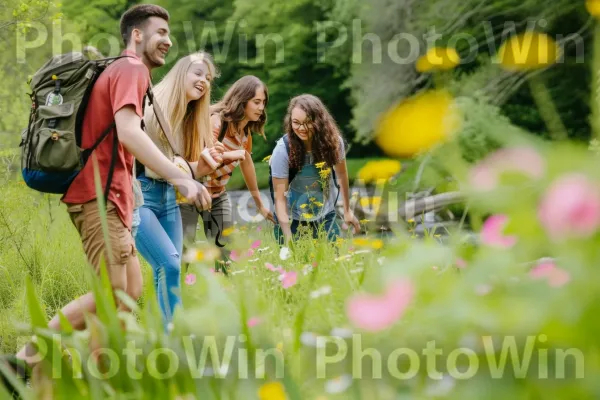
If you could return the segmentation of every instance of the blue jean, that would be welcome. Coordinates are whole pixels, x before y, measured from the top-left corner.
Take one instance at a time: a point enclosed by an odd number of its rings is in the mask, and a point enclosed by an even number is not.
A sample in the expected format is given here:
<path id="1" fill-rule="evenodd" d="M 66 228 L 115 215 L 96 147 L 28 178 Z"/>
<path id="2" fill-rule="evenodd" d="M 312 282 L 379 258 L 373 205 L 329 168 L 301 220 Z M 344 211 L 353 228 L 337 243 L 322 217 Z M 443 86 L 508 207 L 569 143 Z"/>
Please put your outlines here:
<path id="1" fill-rule="evenodd" d="M 176 202 L 176 195 L 173 186 L 168 183 L 148 178 L 142 174 L 139 178 L 144 198 L 144 204 L 140 209 L 141 222 L 136 237 L 136 246 L 141 255 L 149 262 L 153 269 L 155 288 L 165 324 L 171 321 L 175 310 L 181 303 L 181 258 L 183 243 L 183 234 L 179 207 Z"/>
<path id="2" fill-rule="evenodd" d="M 313 239 L 318 239 L 319 228 L 326 232 L 328 241 L 336 241 L 340 233 L 339 227 L 336 221 L 336 212 L 332 211 L 327 214 L 321 219 L 309 222 L 294 220 L 293 219 L 290 228 L 294 239 L 296 239 L 298 235 L 298 230 L 299 226 L 309 227 L 311 230 Z M 284 237 L 283 232 L 279 224 L 275 223 L 274 232 L 275 238 L 280 244 L 284 244 Z M 275 215 L 276 222 L 278 221 Z"/>

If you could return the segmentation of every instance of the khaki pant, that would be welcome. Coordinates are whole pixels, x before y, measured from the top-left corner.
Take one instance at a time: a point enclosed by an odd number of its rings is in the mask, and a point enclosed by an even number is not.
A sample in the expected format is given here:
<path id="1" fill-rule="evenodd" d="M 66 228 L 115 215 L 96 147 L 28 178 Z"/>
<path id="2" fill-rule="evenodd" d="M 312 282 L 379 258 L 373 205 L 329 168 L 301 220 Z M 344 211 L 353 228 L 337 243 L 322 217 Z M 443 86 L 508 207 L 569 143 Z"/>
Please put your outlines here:
<path id="1" fill-rule="evenodd" d="M 69 205 L 67 209 L 72 221 L 80 235 L 84 251 L 89 263 L 99 276 L 101 260 L 105 260 L 106 267 L 113 289 L 127 290 L 127 271 L 126 266 L 131 257 L 136 257 L 136 250 L 134 241 L 130 230 L 124 225 L 119 216 L 116 207 L 112 202 L 108 201 L 106 208 L 106 216 L 110 246 L 110 253 L 105 241 L 97 200 L 86 203 Z"/>

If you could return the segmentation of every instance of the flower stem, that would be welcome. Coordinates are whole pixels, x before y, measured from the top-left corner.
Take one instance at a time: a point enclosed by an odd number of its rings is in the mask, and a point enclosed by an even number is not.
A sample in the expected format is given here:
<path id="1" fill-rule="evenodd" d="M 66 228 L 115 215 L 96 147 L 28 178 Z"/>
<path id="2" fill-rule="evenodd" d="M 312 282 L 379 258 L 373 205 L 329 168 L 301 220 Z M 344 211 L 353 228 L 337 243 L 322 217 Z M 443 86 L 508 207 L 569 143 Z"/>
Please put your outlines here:
<path id="1" fill-rule="evenodd" d="M 567 131 L 561 119 L 551 95 L 545 83 L 539 75 L 535 75 L 528 80 L 533 98 L 537 106 L 541 116 L 547 127 L 551 138 L 555 140 L 563 140 L 567 139 L 568 135 Z"/>

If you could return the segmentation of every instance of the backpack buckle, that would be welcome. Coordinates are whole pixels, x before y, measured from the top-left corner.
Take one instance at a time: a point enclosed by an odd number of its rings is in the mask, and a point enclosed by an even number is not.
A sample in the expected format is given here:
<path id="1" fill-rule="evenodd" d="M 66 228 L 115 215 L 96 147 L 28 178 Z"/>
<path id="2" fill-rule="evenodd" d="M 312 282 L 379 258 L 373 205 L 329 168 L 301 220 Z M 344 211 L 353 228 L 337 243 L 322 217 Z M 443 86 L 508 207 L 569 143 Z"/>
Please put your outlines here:
<path id="1" fill-rule="evenodd" d="M 59 134 L 56 132 L 52 132 L 51 139 L 51 140 L 56 141 L 59 139 Z"/>

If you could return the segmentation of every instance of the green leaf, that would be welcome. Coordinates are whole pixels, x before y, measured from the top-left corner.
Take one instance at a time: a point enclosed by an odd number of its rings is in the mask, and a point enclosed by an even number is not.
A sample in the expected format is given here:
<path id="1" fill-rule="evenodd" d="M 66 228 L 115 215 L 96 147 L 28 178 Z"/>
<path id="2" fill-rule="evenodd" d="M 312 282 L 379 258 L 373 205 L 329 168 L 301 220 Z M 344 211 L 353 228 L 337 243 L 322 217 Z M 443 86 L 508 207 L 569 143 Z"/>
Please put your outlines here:
<path id="1" fill-rule="evenodd" d="M 46 328 L 48 324 L 45 313 L 36 295 L 34 286 L 29 276 L 26 276 L 26 293 L 29 313 L 31 320 L 32 326 Z"/>

